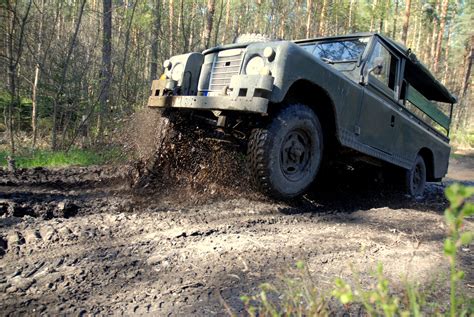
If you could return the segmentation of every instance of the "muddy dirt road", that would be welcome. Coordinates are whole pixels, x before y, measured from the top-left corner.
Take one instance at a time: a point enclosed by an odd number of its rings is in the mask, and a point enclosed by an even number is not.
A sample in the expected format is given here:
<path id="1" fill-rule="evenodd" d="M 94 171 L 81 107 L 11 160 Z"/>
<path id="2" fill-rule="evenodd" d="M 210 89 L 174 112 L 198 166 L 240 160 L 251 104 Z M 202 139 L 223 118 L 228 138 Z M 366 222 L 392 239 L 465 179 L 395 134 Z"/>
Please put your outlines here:
<path id="1" fill-rule="evenodd" d="M 254 195 L 235 195 L 220 199 L 211 196 L 208 202 L 189 201 L 186 192 L 170 192 L 165 195 L 132 195 L 128 190 L 121 168 L 75 168 L 53 171 L 40 169 L 20 172 L 15 176 L 0 170 L 0 307 L 2 315 L 35 314 L 88 314 L 213 315 L 226 313 L 224 302 L 237 313 L 243 309 L 239 296 L 256 292 L 261 282 L 278 280 L 298 259 L 306 262 L 315 281 L 322 289 L 328 288 L 336 276 L 351 277 L 351 265 L 364 276 L 382 261 L 386 272 L 396 285 L 403 275 L 428 287 L 432 281 L 441 280 L 448 270 L 441 251 L 446 228 L 443 219 L 443 210 L 448 206 L 443 194 L 445 184 L 430 184 L 426 200 L 414 201 L 382 188 L 377 183 L 349 177 L 341 178 L 334 184 L 291 204 L 275 203 Z M 463 248 L 459 259 L 466 273 L 463 287 L 465 294 L 472 297 L 474 281 L 473 249 Z M 451 166 L 455 173 L 449 177 L 474 185 L 474 179 L 468 179 L 474 157 L 468 155 L 454 159 Z M 445 293 L 447 286 L 444 282 L 437 282 L 438 293 Z M 468 221 L 466 227 L 473 228 L 473 221 Z"/>

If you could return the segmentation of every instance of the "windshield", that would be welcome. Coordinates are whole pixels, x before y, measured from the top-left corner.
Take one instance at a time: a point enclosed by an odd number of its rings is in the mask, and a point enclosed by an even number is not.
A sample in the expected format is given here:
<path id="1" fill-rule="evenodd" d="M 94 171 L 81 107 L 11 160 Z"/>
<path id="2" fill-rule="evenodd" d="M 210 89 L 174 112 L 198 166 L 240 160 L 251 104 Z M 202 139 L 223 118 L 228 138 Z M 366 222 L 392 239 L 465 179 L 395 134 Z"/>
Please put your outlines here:
<path id="1" fill-rule="evenodd" d="M 337 62 L 354 61 L 358 59 L 365 49 L 370 38 L 368 37 L 364 37 L 360 38 L 323 42 L 319 42 L 303 45 L 301 47 L 316 56 L 324 60 L 332 62 Z"/>

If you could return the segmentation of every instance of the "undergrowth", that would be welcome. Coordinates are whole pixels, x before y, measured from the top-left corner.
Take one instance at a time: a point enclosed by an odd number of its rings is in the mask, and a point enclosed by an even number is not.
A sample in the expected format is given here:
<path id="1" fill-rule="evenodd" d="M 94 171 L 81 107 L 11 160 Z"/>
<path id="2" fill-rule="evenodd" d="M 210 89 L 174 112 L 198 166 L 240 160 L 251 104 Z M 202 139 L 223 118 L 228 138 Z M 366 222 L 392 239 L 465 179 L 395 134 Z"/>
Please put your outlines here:
<path id="1" fill-rule="evenodd" d="M 257 295 L 240 297 L 245 307 L 245 312 L 250 316 L 329 316 L 342 312 L 351 314 L 374 316 L 423 316 L 427 315 L 446 316 L 474 316 L 474 299 L 467 298 L 459 292 L 458 284 L 464 277 L 464 272 L 459 269 L 457 263 L 457 252 L 462 246 L 472 244 L 474 232 L 462 230 L 464 219 L 474 215 L 474 205 L 470 200 L 474 193 L 474 187 L 466 187 L 455 183 L 446 189 L 445 194 L 450 203 L 450 207 L 445 212 L 445 219 L 448 229 L 443 250 L 447 262 L 450 268 L 448 278 L 450 293 L 448 305 L 433 294 L 434 290 L 422 290 L 419 284 L 408 281 L 395 290 L 384 273 L 382 265 L 378 265 L 372 277 L 375 282 L 366 289 L 361 284 L 357 272 L 354 272 L 355 279 L 348 281 L 338 277 L 325 293 L 317 288 L 309 271 L 301 261 L 296 264 L 296 277 L 283 279 L 283 286 L 278 287 L 269 283 L 265 283 L 260 286 L 260 291 Z"/>
<path id="2" fill-rule="evenodd" d="M 32 150 L 26 150 L 18 151 L 13 158 L 14 158 L 16 167 L 19 168 L 52 167 L 80 166 L 100 165 L 108 163 L 111 161 L 120 160 L 120 153 L 118 149 L 93 150 L 85 149 L 72 149 L 68 152 L 62 151 L 40 150 L 30 151 Z M 6 150 L 0 150 L 0 166 L 7 166 L 7 157 L 11 154 Z"/>
<path id="3" fill-rule="evenodd" d="M 470 149 L 470 150 L 474 149 L 474 131 L 456 131 L 451 137 L 451 143 L 454 148 L 459 149 Z"/>

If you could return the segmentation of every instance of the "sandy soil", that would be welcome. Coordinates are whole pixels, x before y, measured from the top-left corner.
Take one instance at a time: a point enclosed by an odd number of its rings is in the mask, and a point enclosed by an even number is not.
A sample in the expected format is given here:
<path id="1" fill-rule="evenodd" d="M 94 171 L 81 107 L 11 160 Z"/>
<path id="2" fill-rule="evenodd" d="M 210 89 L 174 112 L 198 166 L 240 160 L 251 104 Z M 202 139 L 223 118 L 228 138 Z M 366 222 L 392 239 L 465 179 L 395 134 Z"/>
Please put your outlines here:
<path id="1" fill-rule="evenodd" d="M 21 171 L 14 175 L 0 169 L 0 306 L 2 315 L 37 314 L 92 314 L 207 315 L 226 314 L 224 302 L 238 314 L 243 308 L 239 295 L 255 293 L 262 282 L 279 280 L 299 259 L 306 262 L 316 284 L 326 290 L 338 275 L 350 280 L 353 269 L 365 276 L 381 262 L 395 285 L 405 276 L 427 287 L 435 282 L 439 293 L 444 294 L 448 286 L 442 282 L 448 268 L 441 252 L 446 229 L 443 220 L 443 211 L 448 205 L 442 193 L 446 184 L 429 184 L 426 199 L 414 201 L 373 182 L 348 175 L 339 177 L 335 183 L 292 203 L 271 202 L 257 195 L 227 195 L 225 199 L 210 195 L 208 202 L 190 199 L 188 191 L 167 191 L 166 196 L 152 193 L 137 195 L 129 191 L 122 167 L 72 168 L 64 170 L 38 170 Z M 474 185 L 473 155 L 459 156 L 451 162 L 449 181 L 458 180 Z M 474 281 L 473 247 L 461 249 L 460 262 L 467 274 L 462 286 L 466 295 L 472 298 Z M 474 229 L 474 221 L 468 220 L 465 227 Z"/>

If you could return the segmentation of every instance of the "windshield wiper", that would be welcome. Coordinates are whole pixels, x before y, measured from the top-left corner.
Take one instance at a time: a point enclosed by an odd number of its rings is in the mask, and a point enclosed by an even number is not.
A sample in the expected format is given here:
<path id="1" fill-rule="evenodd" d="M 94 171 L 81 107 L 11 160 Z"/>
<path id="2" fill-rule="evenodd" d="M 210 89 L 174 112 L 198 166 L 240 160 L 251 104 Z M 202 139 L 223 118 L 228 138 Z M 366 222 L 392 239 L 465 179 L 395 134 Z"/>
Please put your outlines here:
<path id="1" fill-rule="evenodd" d="M 335 64 L 335 61 L 324 57 L 321 57 L 321 60 L 329 64 Z"/>
<path id="2" fill-rule="evenodd" d="M 329 64 L 336 64 L 351 63 L 355 63 L 358 61 L 356 60 L 333 60 L 323 57 L 320 58 L 320 59 Z"/>

